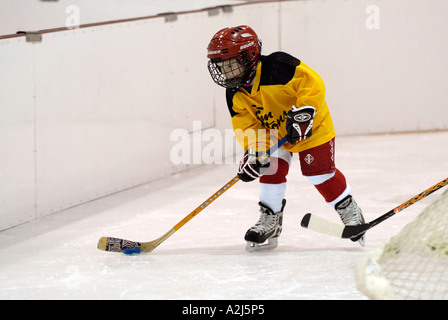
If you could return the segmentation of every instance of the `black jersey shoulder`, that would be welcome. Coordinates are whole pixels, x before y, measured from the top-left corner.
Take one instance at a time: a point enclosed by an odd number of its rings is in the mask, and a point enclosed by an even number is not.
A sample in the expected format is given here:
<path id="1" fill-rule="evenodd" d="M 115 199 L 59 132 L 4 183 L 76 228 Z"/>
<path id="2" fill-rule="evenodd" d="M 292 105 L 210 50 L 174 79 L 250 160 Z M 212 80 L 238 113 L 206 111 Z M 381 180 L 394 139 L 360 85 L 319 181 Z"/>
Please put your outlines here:
<path id="1" fill-rule="evenodd" d="M 261 56 L 260 60 L 262 64 L 260 83 L 260 85 L 285 85 L 291 80 L 295 73 L 296 67 L 300 65 L 301 61 L 298 59 L 284 52 L 275 52 L 267 56 Z M 233 97 L 238 91 L 238 89 L 226 89 L 226 100 L 229 111 L 232 117 L 238 114 L 233 109 Z"/>
<path id="2" fill-rule="evenodd" d="M 261 61 L 262 65 L 261 74 L 260 85 L 284 85 L 290 81 L 295 73 L 296 67 L 300 65 L 301 61 L 287 53 L 278 51 L 280 52 L 275 52 L 267 56 L 261 56 Z"/>

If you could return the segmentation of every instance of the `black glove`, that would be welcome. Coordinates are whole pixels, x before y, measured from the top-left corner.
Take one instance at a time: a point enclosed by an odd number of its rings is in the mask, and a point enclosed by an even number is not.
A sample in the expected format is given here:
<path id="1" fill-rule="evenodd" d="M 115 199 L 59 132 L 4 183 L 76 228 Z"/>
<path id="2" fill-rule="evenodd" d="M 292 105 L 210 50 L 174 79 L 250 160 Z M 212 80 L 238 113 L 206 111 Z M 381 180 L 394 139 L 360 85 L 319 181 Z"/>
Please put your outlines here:
<path id="1" fill-rule="evenodd" d="M 251 149 L 248 149 L 241 160 L 239 165 L 238 176 L 242 181 L 247 182 L 253 181 L 261 176 L 266 173 L 269 167 L 270 163 L 270 157 L 264 157 L 260 160 L 257 159 L 265 152 L 256 152 Z"/>
<path id="2" fill-rule="evenodd" d="M 310 106 L 306 106 L 299 108 L 292 106 L 292 110 L 288 112 L 286 124 L 287 136 L 288 142 L 294 145 L 297 141 L 301 141 L 312 135 L 313 119 L 316 113 L 316 109 Z"/>

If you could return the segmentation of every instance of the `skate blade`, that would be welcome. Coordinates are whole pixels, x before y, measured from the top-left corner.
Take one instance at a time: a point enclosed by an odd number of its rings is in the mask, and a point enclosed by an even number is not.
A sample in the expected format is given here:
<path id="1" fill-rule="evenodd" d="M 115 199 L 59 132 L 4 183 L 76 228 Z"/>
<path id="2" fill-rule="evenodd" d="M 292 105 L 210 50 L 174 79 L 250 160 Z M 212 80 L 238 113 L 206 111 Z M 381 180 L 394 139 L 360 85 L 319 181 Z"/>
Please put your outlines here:
<path id="1" fill-rule="evenodd" d="M 259 243 L 252 242 L 248 241 L 246 245 L 246 251 L 251 252 L 261 251 L 266 250 L 270 250 L 276 248 L 278 245 L 278 239 L 276 238 L 270 238 L 269 240 L 268 238 L 268 243 L 259 244 Z"/>
<path id="2" fill-rule="evenodd" d="M 360 238 L 359 236 L 349 239 L 352 240 L 354 242 L 358 242 L 363 248 L 365 245 L 365 234 L 363 234 Z"/>
<path id="3" fill-rule="evenodd" d="M 365 245 L 365 236 L 364 236 L 362 237 L 358 240 L 358 242 L 363 248 Z"/>

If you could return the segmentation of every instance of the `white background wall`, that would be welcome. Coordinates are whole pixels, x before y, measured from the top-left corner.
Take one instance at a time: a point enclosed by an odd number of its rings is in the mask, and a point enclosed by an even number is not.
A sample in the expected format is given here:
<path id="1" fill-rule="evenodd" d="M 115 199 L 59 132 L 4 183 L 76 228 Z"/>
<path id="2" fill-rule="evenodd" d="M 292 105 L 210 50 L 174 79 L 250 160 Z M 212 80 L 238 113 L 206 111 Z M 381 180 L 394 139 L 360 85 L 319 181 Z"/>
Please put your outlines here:
<path id="1" fill-rule="evenodd" d="M 319 1 L 287 2 L 282 5 L 282 12 L 281 27 L 282 49 L 291 51 L 309 65 L 316 69 L 324 79 L 327 89 L 327 101 L 330 107 L 338 134 L 360 134 L 367 133 L 441 129 L 448 129 L 448 118 L 447 105 L 443 98 L 448 88 L 446 75 L 448 70 L 447 56 L 448 52 L 448 2 L 443 0 L 430 0 L 392 1 L 382 0 L 362 1 Z M 371 22 L 372 13 L 366 13 L 366 9 L 374 5 L 379 11 L 379 29 L 368 29 L 365 24 Z"/>
<path id="2" fill-rule="evenodd" d="M 67 23 L 72 21 L 74 10 L 74 5 L 78 10 L 79 24 L 87 24 L 99 22 L 133 18 L 151 16 L 167 12 L 178 12 L 196 10 L 219 5 L 244 3 L 248 1 L 230 0 L 117 0 L 15 0 L 0 0 L 0 35 L 10 34 L 14 34 L 18 31 L 26 31 L 39 30 L 62 27 Z"/>
<path id="3" fill-rule="evenodd" d="M 251 25 L 263 41 L 263 54 L 284 50 L 296 56 L 320 73 L 327 85 L 327 98 L 338 134 L 357 134 L 404 131 L 448 129 L 448 121 L 444 93 L 448 87 L 444 78 L 448 70 L 447 2 L 442 0 L 385 1 L 343 0 L 310 0 L 235 6 L 232 12 L 209 15 L 207 11 L 179 15 L 175 22 L 165 22 L 164 17 L 42 34 L 42 43 L 26 43 L 24 37 L 1 39 L 0 45 L 0 230 L 103 196 L 186 169 L 189 165 L 174 165 L 169 156 L 174 143 L 169 136 L 176 129 L 183 128 L 192 135 L 194 121 L 201 121 L 202 129 L 213 128 L 223 130 L 231 127 L 223 90 L 212 83 L 206 67 L 206 47 L 212 35 L 223 27 L 242 24 Z M 372 3 L 379 12 L 379 29 L 368 29 L 365 22 L 372 17 L 366 10 Z"/>

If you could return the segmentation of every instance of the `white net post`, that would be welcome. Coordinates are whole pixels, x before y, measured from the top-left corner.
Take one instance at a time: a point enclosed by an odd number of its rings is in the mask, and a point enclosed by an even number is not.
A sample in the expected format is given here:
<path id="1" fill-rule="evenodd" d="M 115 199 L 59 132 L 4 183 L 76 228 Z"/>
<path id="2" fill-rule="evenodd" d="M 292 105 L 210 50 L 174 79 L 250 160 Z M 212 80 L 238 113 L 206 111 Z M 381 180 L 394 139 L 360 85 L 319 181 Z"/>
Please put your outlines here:
<path id="1" fill-rule="evenodd" d="M 415 220 L 410 223 L 396 236 L 390 239 L 390 241 L 366 254 L 356 265 L 356 278 L 358 289 L 372 299 L 429 300 L 448 300 L 448 189 L 440 197 L 427 207 Z"/>

